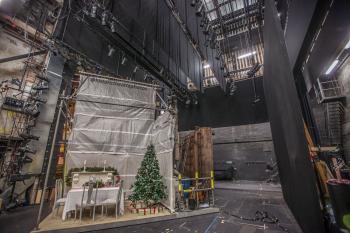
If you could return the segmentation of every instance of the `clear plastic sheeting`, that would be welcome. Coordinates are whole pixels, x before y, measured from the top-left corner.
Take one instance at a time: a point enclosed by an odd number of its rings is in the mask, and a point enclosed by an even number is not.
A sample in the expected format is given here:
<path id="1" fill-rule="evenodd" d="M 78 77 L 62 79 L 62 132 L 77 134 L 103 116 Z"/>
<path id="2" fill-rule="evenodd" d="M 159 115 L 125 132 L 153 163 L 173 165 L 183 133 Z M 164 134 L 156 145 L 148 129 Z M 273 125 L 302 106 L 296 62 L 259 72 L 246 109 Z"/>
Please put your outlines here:
<path id="1" fill-rule="evenodd" d="M 174 127 L 175 123 L 174 118 L 168 111 L 155 119 L 155 101 L 156 91 L 153 87 L 121 80 L 81 75 L 80 86 L 77 95 L 73 128 L 68 144 L 67 153 L 67 168 L 83 167 L 86 160 L 86 167 L 102 167 L 105 165 L 115 167 L 124 181 L 127 197 L 130 193 L 130 187 L 134 183 L 137 172 L 147 148 L 150 143 L 154 144 L 159 162 L 161 174 L 167 187 L 168 198 L 164 203 L 169 209 L 174 210 L 174 192 L 172 183 L 173 171 L 173 167 Z"/>

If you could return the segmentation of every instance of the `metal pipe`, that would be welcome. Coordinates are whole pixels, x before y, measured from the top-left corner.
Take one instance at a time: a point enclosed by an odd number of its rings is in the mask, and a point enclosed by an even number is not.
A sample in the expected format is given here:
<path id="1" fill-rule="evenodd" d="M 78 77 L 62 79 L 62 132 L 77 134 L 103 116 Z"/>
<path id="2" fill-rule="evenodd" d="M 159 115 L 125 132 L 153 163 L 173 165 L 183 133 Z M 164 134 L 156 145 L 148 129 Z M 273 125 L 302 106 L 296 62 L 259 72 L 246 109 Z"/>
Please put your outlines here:
<path id="1" fill-rule="evenodd" d="M 17 60 L 22 59 L 23 59 L 34 56 L 45 54 L 48 51 L 46 50 L 39 50 L 41 51 L 27 53 L 25 54 L 9 57 L 0 59 L 0 63 L 3 63 Z"/>
<path id="2" fill-rule="evenodd" d="M 41 218 L 43 208 L 45 193 L 47 188 L 50 172 L 51 165 L 54 151 L 57 133 L 59 127 L 60 117 L 62 113 L 63 101 L 64 100 L 60 100 L 59 110 L 56 122 L 54 133 L 52 141 L 50 153 L 49 158 L 48 166 L 46 170 L 46 174 L 44 184 L 43 190 L 41 194 L 40 206 L 38 216 L 36 225 L 36 229 L 38 229 Z M 65 93 L 64 91 L 63 94 Z"/>

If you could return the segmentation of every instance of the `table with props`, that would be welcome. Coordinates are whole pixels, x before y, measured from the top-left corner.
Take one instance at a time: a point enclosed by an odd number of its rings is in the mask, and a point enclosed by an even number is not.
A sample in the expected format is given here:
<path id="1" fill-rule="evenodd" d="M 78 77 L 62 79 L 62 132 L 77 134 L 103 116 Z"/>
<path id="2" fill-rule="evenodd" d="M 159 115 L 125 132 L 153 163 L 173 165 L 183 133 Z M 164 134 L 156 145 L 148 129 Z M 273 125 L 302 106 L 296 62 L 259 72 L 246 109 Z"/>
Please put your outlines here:
<path id="1" fill-rule="evenodd" d="M 83 193 L 83 189 L 78 188 L 80 189 L 71 189 L 67 194 L 66 202 L 64 208 L 62 216 L 62 220 L 66 220 L 66 216 L 69 211 L 75 210 L 75 208 L 76 204 L 80 204 Z M 97 204 L 107 199 L 116 199 L 119 189 L 119 187 L 106 187 L 104 188 L 99 188 L 98 190 L 96 202 Z M 120 207 L 120 213 L 123 214 L 124 212 L 124 195 L 122 191 L 122 193 Z M 85 199 L 87 198 L 87 190 L 85 190 L 84 200 Z M 94 188 L 92 197 L 94 198 L 96 190 Z"/>

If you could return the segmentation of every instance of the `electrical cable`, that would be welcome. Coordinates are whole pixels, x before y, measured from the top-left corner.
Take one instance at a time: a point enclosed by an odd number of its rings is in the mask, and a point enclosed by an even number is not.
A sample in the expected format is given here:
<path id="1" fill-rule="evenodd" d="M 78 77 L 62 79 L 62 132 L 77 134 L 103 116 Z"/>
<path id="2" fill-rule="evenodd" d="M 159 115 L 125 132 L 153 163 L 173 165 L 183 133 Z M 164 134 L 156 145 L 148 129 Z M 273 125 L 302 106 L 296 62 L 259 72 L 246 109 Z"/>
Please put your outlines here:
<path id="1" fill-rule="evenodd" d="M 273 216 L 266 211 L 263 211 L 257 210 L 255 213 L 254 217 L 247 217 L 231 213 L 230 213 L 227 211 L 223 211 L 224 214 L 231 216 L 238 219 L 248 221 L 255 222 L 259 222 L 268 224 L 275 225 L 280 229 L 285 232 L 289 232 L 288 228 L 285 227 L 281 225 L 279 220 L 277 217 Z"/>

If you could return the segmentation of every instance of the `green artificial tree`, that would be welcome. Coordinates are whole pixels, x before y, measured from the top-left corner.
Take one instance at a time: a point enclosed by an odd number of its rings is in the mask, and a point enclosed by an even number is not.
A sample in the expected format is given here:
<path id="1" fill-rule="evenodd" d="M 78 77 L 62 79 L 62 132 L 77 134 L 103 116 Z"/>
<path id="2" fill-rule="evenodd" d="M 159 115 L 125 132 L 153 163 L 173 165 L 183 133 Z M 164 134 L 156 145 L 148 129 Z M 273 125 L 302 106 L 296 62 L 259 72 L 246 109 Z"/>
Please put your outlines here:
<path id="1" fill-rule="evenodd" d="M 166 194 L 165 192 L 166 186 L 163 184 L 162 177 L 160 174 L 159 164 L 155 153 L 155 149 L 152 144 L 148 146 L 147 150 L 140 167 L 138 170 L 135 183 L 132 185 L 133 193 L 128 197 L 134 204 L 138 201 L 142 201 L 147 207 L 154 204 L 158 204 L 161 200 L 166 198 Z"/>

